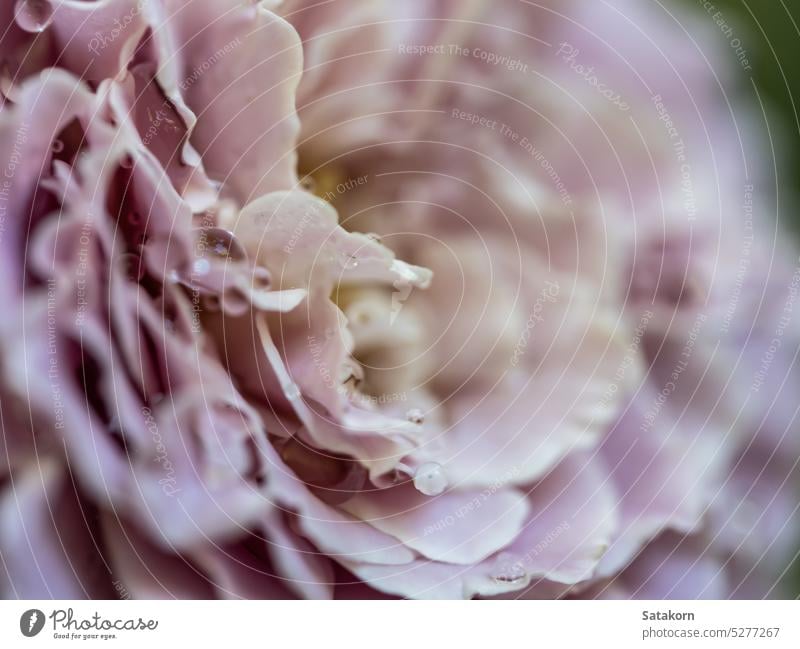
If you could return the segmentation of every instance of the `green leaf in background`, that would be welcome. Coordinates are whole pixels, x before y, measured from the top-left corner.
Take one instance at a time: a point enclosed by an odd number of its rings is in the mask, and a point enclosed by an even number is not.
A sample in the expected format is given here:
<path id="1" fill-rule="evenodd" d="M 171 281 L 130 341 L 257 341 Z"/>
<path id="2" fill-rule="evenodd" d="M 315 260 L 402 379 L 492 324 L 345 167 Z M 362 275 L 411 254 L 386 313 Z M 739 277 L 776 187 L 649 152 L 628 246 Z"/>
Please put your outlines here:
<path id="1" fill-rule="evenodd" d="M 796 0 L 709 0 L 678 0 L 699 12 L 708 14 L 711 21 L 717 11 L 721 13 L 725 22 L 734 26 L 734 37 L 739 39 L 752 69 L 742 68 L 742 88 L 758 103 L 758 99 L 751 84 L 755 84 L 767 111 L 772 137 L 780 148 L 779 153 L 778 185 L 781 209 L 780 218 L 783 223 L 793 228 L 800 235 L 800 213 L 796 199 L 800 194 L 800 99 L 800 2 Z M 715 9 L 708 9 L 709 3 Z"/>
<path id="2" fill-rule="evenodd" d="M 800 203 L 797 199 L 800 194 L 800 2 L 796 0 L 710 0 L 709 4 L 702 0 L 673 0 L 687 5 L 702 13 L 707 13 L 711 21 L 718 10 L 726 22 L 734 26 L 736 38 L 740 40 L 751 67 L 742 66 L 742 89 L 758 102 L 758 95 L 765 104 L 772 138 L 778 146 L 778 190 L 781 222 L 800 235 Z M 796 558 L 786 576 L 785 593 L 800 599 L 800 560 Z M 713 5 L 714 10 L 708 9 L 708 4 Z M 752 84 L 758 89 L 757 96 Z"/>

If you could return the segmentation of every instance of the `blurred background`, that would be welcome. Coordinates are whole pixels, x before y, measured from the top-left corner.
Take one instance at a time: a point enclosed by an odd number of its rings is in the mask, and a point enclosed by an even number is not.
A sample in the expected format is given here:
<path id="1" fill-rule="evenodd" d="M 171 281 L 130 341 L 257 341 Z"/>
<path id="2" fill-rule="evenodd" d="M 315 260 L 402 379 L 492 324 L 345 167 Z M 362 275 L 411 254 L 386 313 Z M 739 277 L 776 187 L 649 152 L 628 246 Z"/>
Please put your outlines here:
<path id="1" fill-rule="evenodd" d="M 748 54 L 753 70 L 749 72 L 742 71 L 741 91 L 758 105 L 759 95 L 765 106 L 778 156 L 778 193 L 781 207 L 779 218 L 800 245 L 800 211 L 797 207 L 800 194 L 800 2 L 796 0 L 711 0 L 716 10 L 723 13 L 726 21 L 733 26 Z M 787 592 L 800 599 L 800 560 L 796 559 L 787 577 Z M 674 0 L 702 14 L 706 12 L 702 0 Z"/>
<path id="2" fill-rule="evenodd" d="M 783 168 L 778 169 L 781 204 L 787 207 L 779 216 L 791 228 L 795 237 L 800 242 L 800 212 L 795 208 L 800 187 L 800 84 L 800 2 L 796 0 L 712 0 L 713 4 L 724 14 L 726 21 L 734 25 L 738 36 L 749 53 L 753 70 L 742 74 L 742 93 L 749 93 L 754 101 L 759 102 L 748 75 L 751 75 L 768 112 L 773 135 L 781 149 Z M 704 14 L 703 0 L 676 0 Z"/>

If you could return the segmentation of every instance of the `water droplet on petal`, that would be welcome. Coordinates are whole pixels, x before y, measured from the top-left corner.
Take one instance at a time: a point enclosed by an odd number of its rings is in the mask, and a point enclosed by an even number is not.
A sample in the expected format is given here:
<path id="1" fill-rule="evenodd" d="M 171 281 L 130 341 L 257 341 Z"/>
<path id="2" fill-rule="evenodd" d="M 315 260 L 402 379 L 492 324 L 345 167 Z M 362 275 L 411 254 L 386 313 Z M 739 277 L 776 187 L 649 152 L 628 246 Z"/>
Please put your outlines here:
<path id="1" fill-rule="evenodd" d="M 195 260 L 192 267 L 192 271 L 194 275 L 201 276 L 206 275 L 210 270 L 210 262 L 204 258 L 200 258 Z"/>
<path id="2" fill-rule="evenodd" d="M 492 577 L 495 582 L 514 585 L 525 582 L 528 576 L 522 561 L 512 554 L 503 552 L 499 555 L 495 566 L 492 573 Z"/>
<path id="3" fill-rule="evenodd" d="M 64 148 L 64 144 L 62 140 L 58 139 L 54 139 L 52 143 L 52 149 L 53 153 L 57 155 L 63 152 Z"/>
<path id="4" fill-rule="evenodd" d="M 342 267 L 346 270 L 352 270 L 358 267 L 359 263 L 358 259 L 355 255 L 343 254 L 341 259 L 341 263 Z"/>
<path id="5" fill-rule="evenodd" d="M 446 477 L 440 464 L 433 462 L 422 464 L 415 472 L 413 482 L 415 488 L 421 493 L 428 496 L 436 496 L 444 492 L 448 486 Z"/>
<path id="6" fill-rule="evenodd" d="M 236 261 L 242 260 L 246 258 L 246 253 L 241 243 L 233 233 L 226 229 L 213 227 L 210 227 L 200 230 L 200 237 L 207 249 L 216 256 Z"/>
<path id="7" fill-rule="evenodd" d="M 54 10 L 51 4 L 48 0 L 17 0 L 14 12 L 17 23 L 22 29 L 31 33 L 39 33 L 44 31 L 52 23 Z"/>
<path id="8" fill-rule="evenodd" d="M 421 409 L 417 408 L 412 408 L 406 413 L 406 417 L 408 421 L 414 424 L 419 425 L 424 424 L 424 414 Z"/>

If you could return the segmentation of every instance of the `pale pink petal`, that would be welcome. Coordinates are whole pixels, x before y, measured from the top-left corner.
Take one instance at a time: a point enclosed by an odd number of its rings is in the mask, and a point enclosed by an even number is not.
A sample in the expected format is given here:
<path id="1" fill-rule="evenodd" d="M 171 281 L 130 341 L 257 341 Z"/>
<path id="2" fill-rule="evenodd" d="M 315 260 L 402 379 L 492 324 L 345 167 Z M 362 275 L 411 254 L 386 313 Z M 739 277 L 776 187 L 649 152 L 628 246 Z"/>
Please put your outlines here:
<path id="1" fill-rule="evenodd" d="M 344 510 L 382 531 L 395 537 L 406 546 L 432 560 L 465 565 L 473 564 L 506 547 L 519 534 L 530 511 L 530 506 L 522 492 L 512 489 L 500 489 L 493 492 L 482 492 L 478 490 L 456 490 L 433 497 L 426 496 L 407 484 L 399 487 L 362 493 L 343 505 Z"/>

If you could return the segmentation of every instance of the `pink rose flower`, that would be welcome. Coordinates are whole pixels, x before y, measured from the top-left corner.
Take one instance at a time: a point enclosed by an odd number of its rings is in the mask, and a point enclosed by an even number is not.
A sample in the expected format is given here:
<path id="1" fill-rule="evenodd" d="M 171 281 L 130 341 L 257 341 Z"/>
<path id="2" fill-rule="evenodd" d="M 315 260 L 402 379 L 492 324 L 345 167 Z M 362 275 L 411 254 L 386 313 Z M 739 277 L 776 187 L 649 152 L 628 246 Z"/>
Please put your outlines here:
<path id="1" fill-rule="evenodd" d="M 3 440 L 0 462 L 0 588 L 6 597 L 352 598 L 589 597 L 773 597 L 798 537 L 796 408 L 798 331 L 792 317 L 800 275 L 777 225 L 766 220 L 769 181 L 751 150 L 759 149 L 742 107 L 727 96 L 731 81 L 720 49 L 705 66 L 690 36 L 708 30 L 689 13 L 674 21 L 663 11 L 628 0 L 611 3 L 423 2 L 394 3 L 208 0 L 22 0 L 2 11 L 0 242 L 5 316 L 0 341 Z"/>

